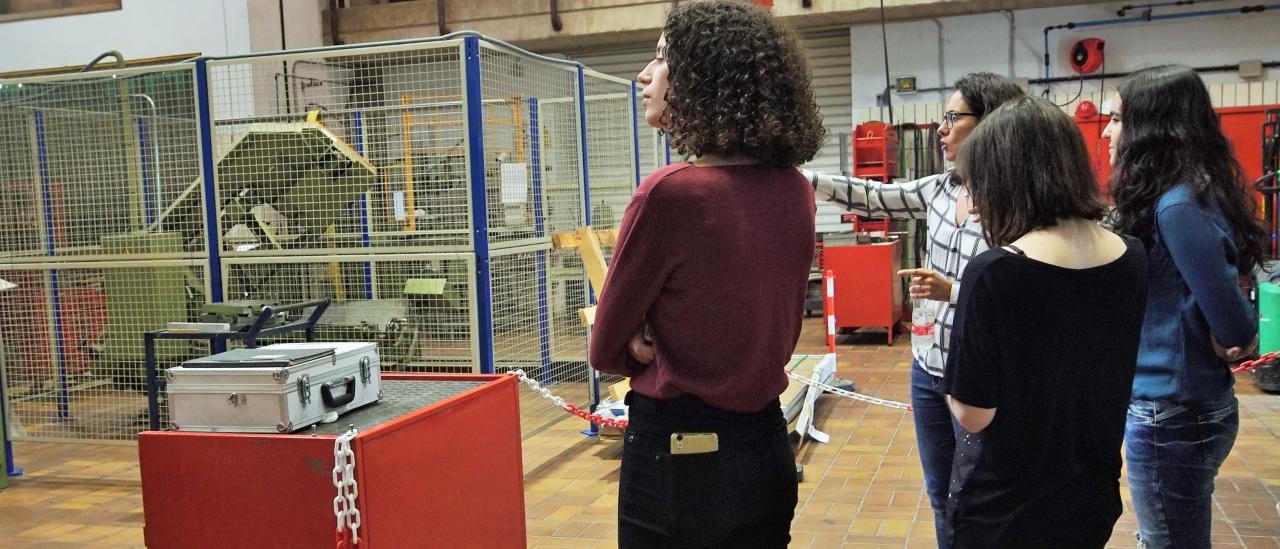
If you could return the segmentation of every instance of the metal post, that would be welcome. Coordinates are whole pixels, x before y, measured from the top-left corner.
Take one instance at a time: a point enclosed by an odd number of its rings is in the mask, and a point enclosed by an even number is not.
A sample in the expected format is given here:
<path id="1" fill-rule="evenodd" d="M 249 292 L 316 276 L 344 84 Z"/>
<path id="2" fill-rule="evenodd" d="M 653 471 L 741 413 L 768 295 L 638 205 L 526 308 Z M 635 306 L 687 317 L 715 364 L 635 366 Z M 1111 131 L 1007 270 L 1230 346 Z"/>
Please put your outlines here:
<path id="1" fill-rule="evenodd" d="M 52 335 L 56 350 L 55 367 L 58 373 L 59 389 L 59 398 L 56 418 L 62 420 L 69 419 L 69 390 L 66 369 L 65 348 L 63 338 L 62 317 L 58 271 L 50 268 L 49 275 L 52 319 L 54 323 Z M 39 170 L 47 254 L 50 258 L 56 256 L 56 251 L 54 210 L 47 147 L 44 128 L 43 112 L 35 111 L 34 118 Z"/>
<path id="2" fill-rule="evenodd" d="M 208 252 L 209 282 L 210 294 L 208 298 L 211 303 L 219 303 L 224 300 L 220 243 L 220 230 L 215 179 L 216 174 L 213 149 L 213 135 L 214 131 L 211 114 L 212 106 L 210 101 L 207 60 L 198 58 L 195 63 L 196 86 L 201 160 Z"/>
<path id="3" fill-rule="evenodd" d="M 671 150 L 667 134 L 665 132 L 661 132 L 662 142 L 665 158 L 665 165 L 671 165 Z"/>
<path id="4" fill-rule="evenodd" d="M 155 351 L 155 342 L 156 336 L 155 332 L 147 332 L 143 333 L 144 341 L 144 361 L 148 398 L 148 406 L 149 426 L 152 431 L 156 431 L 160 429 L 159 389 Z"/>
<path id="5" fill-rule="evenodd" d="M 7 401 L 4 395 L 4 389 L 3 376 L 0 376 L 0 435 L 3 439 L 4 459 L 6 471 L 6 476 L 11 477 L 22 476 L 23 470 L 14 466 L 14 462 L 12 448 L 9 438 L 7 424 L 9 410 L 7 405 Z M 0 345 L 0 366 L 7 367 L 8 363 L 3 347 Z M 7 479 L 0 477 L 0 488 L 7 488 Z M 3 334 L 0 334 L 0 340 L 3 340 Z"/>
<path id="6" fill-rule="evenodd" d="M 580 64 L 577 68 L 579 124 L 581 149 L 580 150 L 583 200 L 583 224 L 590 227 L 592 223 L 590 189 L 589 156 L 587 134 L 587 107 L 586 102 L 584 69 Z M 587 370 L 588 376 L 588 385 L 589 411 L 594 414 L 600 401 L 599 373 L 588 364 Z M 587 293 L 590 304 L 594 305 L 596 301 L 595 290 L 584 277 L 584 287 L 589 289 Z M 586 435 L 594 436 L 599 434 L 599 426 L 592 421 L 586 430 L 581 432 Z"/>
<path id="7" fill-rule="evenodd" d="M 475 285 L 477 316 L 477 340 L 481 373 L 494 374 L 493 323 L 488 225 L 488 202 L 486 190 L 485 163 L 485 149 L 483 131 L 483 113 L 479 38 L 475 36 L 466 36 L 463 41 L 465 74 L 465 102 L 467 147 L 467 160 L 470 184 L 472 235 L 476 266 Z"/>
<path id="8" fill-rule="evenodd" d="M 148 149 L 147 144 L 147 134 L 145 120 L 140 115 L 137 119 L 137 129 L 139 137 L 140 149 L 140 160 L 142 184 L 143 191 L 142 192 L 146 224 L 148 227 L 154 222 L 154 208 L 159 204 L 153 204 L 148 198 L 152 196 L 149 181 L 151 175 L 149 171 L 146 159 Z"/>
<path id="9" fill-rule="evenodd" d="M 371 247 L 370 226 L 370 219 L 368 203 L 368 190 L 360 198 L 361 239 L 362 247 L 367 248 Z M 364 137 L 362 119 L 362 113 L 358 111 L 353 113 L 353 127 L 354 147 L 357 153 L 363 157 L 365 153 L 364 148 Z M 373 267 L 372 262 L 365 261 L 364 265 L 365 299 L 374 300 Z"/>
<path id="10" fill-rule="evenodd" d="M 548 296 L 547 253 L 544 249 L 536 252 L 536 274 L 540 362 L 539 379 L 542 384 L 548 385 L 554 382 L 551 369 L 551 344 Z M 529 110 L 529 127 L 531 154 L 530 168 L 532 181 L 533 209 L 535 236 L 540 238 L 545 236 L 544 195 L 542 186 L 541 143 L 538 102 L 536 98 L 530 98 L 528 102 Z"/>
<path id="11" fill-rule="evenodd" d="M 583 203 L 583 218 L 584 224 L 590 226 L 592 222 L 590 187 L 589 158 L 587 132 L 587 111 L 585 95 L 585 80 L 583 68 L 580 64 L 577 68 L 579 121 L 580 139 L 581 148 L 580 152 L 582 179 Z M 591 304 L 595 303 L 594 291 L 591 295 Z"/>
<path id="12" fill-rule="evenodd" d="M 634 154 L 633 155 L 633 164 L 635 175 L 635 187 L 638 187 L 641 182 L 640 147 L 638 133 L 638 117 L 636 101 L 637 87 L 637 82 L 631 81 L 631 98 L 630 102 L 631 124 Z"/>

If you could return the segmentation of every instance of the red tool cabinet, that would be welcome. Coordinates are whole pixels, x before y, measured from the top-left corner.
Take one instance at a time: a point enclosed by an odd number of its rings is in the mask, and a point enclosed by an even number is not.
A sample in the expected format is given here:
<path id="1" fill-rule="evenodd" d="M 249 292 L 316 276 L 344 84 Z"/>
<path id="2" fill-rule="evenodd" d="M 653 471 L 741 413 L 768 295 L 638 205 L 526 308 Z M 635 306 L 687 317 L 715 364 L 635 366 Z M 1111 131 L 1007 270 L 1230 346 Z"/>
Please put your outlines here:
<path id="1" fill-rule="evenodd" d="M 873 179 L 886 183 L 898 176 L 898 136 L 896 127 L 880 122 L 867 122 L 856 126 L 852 138 L 853 176 L 864 179 Z"/>
<path id="2" fill-rule="evenodd" d="M 138 438 L 143 494 L 146 545 L 153 549 L 209 547 L 333 548 L 335 544 L 334 488 L 332 481 L 335 436 L 353 422 L 359 433 L 350 443 L 356 459 L 357 506 L 361 514 L 360 547 L 375 549 L 418 547 L 467 548 L 526 547 L 517 379 L 505 375 L 383 374 L 384 398 L 380 403 L 343 415 L 336 424 L 292 434 L 248 434 L 145 431 Z"/>
<path id="3" fill-rule="evenodd" d="M 836 329 L 868 327 L 883 327 L 887 329 L 887 343 L 891 346 L 902 314 L 902 280 L 896 273 L 901 263 L 901 239 L 895 239 L 887 242 L 855 245 L 823 246 L 823 268 L 833 271 L 835 282 L 834 300 Z"/>

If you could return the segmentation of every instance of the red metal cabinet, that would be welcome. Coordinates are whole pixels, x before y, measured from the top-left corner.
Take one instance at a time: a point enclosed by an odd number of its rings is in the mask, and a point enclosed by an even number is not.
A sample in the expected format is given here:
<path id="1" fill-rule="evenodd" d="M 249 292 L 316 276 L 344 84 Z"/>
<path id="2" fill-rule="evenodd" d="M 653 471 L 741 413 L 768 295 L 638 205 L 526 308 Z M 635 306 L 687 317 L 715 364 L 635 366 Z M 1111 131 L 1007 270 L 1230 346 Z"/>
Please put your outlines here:
<path id="1" fill-rule="evenodd" d="M 835 323 L 837 329 L 865 327 L 885 327 L 887 331 L 887 341 L 890 346 L 902 315 L 902 280 L 896 273 L 901 263 L 901 240 L 896 239 L 885 243 L 824 247 L 823 256 L 824 268 L 833 271 L 835 280 Z"/>
<path id="2" fill-rule="evenodd" d="M 897 128 L 881 122 L 868 122 L 856 126 L 852 139 L 853 176 L 865 179 L 873 179 L 886 182 L 898 176 L 898 145 Z"/>
<path id="3" fill-rule="evenodd" d="M 361 427 L 351 446 L 356 457 L 357 505 L 361 513 L 360 545 L 368 549 L 443 547 L 522 548 L 526 546 L 517 380 L 511 376 L 485 375 L 384 374 L 384 391 L 389 381 L 419 381 L 424 392 L 432 382 L 480 381 L 479 385 L 373 426 Z M 334 466 L 334 435 L 311 435 L 305 430 L 297 434 L 275 435 L 146 431 L 138 439 L 142 480 L 146 545 L 152 549 L 206 547 L 261 547 L 311 549 L 334 546 L 336 525 L 332 504 L 336 491 L 330 475 Z M 338 421 L 345 426 L 354 411 Z"/>

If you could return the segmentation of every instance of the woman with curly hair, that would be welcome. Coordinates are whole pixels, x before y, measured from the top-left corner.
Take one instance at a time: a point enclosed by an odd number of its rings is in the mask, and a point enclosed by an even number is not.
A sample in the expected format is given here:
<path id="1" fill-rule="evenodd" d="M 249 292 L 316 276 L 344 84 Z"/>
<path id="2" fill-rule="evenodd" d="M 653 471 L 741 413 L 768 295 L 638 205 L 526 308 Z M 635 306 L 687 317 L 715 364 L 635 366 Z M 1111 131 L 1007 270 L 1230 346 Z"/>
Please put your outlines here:
<path id="1" fill-rule="evenodd" d="M 978 219 L 970 214 L 973 203 L 966 188 L 949 171 L 911 181 L 888 183 L 816 173 L 808 174 L 818 198 L 844 206 L 849 213 L 878 218 L 926 220 L 929 240 L 926 261 L 928 268 L 907 270 L 899 273 L 911 277 L 910 295 L 914 299 L 923 299 L 924 306 L 936 308 L 936 338 L 931 348 L 913 351 L 911 374 L 911 396 L 918 449 L 924 473 L 925 488 L 934 513 L 935 529 L 940 548 L 947 549 L 945 509 L 955 444 L 954 424 L 941 390 L 943 371 L 948 354 L 956 305 L 960 291 L 959 280 L 969 261 L 987 249 Z M 955 162 L 970 135 L 984 120 L 986 115 L 1005 103 L 1024 96 L 1024 91 L 1012 81 L 991 73 L 981 72 L 964 75 L 954 85 L 955 91 L 946 102 L 942 125 L 937 129 L 946 161 Z"/>
<path id="2" fill-rule="evenodd" d="M 590 346 L 590 364 L 601 371 L 630 377 L 629 424 L 624 442 L 619 491 L 619 546 L 626 547 L 786 547 L 797 498 L 797 476 L 779 397 L 788 384 L 784 371 L 798 340 L 813 249 L 815 204 L 811 186 L 795 167 L 813 158 L 822 144 L 823 130 L 805 61 L 793 33 L 756 6 L 737 1 L 686 2 L 669 13 L 654 59 L 640 74 L 646 123 L 668 133 L 672 147 L 697 159 L 656 170 L 640 185 L 625 213 L 608 277 L 601 295 Z"/>
<path id="3" fill-rule="evenodd" d="M 1136 72 L 1120 87 L 1104 137 L 1111 139 L 1112 182 L 1117 230 L 1143 239 L 1149 254 L 1149 282 L 1146 312 L 1128 416 L 1125 444 L 1128 482 L 1139 525 L 1139 541 L 1146 547 L 1209 548 L 1214 477 L 1234 444 L 1238 428 L 1238 407 L 1228 363 L 1248 357 L 1257 346 L 1258 317 L 1237 283 L 1240 276 L 1250 276 L 1263 260 L 1268 236 L 1257 220 L 1255 199 L 1244 186 L 1242 172 L 1223 133 L 1204 83 L 1192 69 L 1178 66 L 1159 66 Z"/>

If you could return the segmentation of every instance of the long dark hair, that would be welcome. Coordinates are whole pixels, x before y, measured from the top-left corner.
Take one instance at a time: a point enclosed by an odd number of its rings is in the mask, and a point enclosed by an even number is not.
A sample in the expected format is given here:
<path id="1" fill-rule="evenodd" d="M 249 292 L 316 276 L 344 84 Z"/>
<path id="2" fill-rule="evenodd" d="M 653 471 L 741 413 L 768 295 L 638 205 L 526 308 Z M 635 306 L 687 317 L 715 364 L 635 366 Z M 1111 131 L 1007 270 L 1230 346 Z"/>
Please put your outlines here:
<path id="1" fill-rule="evenodd" d="M 1105 208 L 1088 161 L 1087 148 L 1077 127 L 1063 111 L 1044 99 L 1024 97 L 1006 103 L 993 111 L 970 134 L 957 160 L 955 176 L 965 182 L 982 217 L 981 225 L 988 244 L 993 247 L 1003 246 L 1034 230 L 1054 226 L 1060 220 L 1101 218 Z"/>
<path id="2" fill-rule="evenodd" d="M 954 89 L 959 92 L 972 113 L 980 120 L 988 114 L 1007 102 L 1025 96 L 1025 91 L 1014 82 L 1004 77 L 988 72 L 977 72 L 964 75 L 955 82 Z"/>
<path id="3" fill-rule="evenodd" d="M 805 58 L 792 31 L 759 7 L 737 0 L 714 0 L 682 3 L 670 12 L 664 27 L 669 86 L 666 98 L 671 116 L 670 145 L 682 154 L 742 155 L 775 167 L 796 166 L 811 160 L 821 148 L 825 134 Z"/>
<path id="4" fill-rule="evenodd" d="M 1189 183 L 1199 204 L 1216 203 L 1227 219 L 1239 256 L 1237 267 L 1240 273 L 1249 274 L 1263 262 L 1269 236 L 1256 217 L 1257 207 L 1255 197 L 1245 189 L 1243 173 L 1221 128 L 1204 83 L 1194 71 L 1183 66 L 1165 65 L 1142 70 L 1131 75 L 1120 88 L 1122 129 L 1116 148 L 1117 160 L 1109 183 L 1116 207 L 1116 230 L 1145 239 L 1155 230 L 1155 206 L 1161 195 L 1180 183 Z"/>

